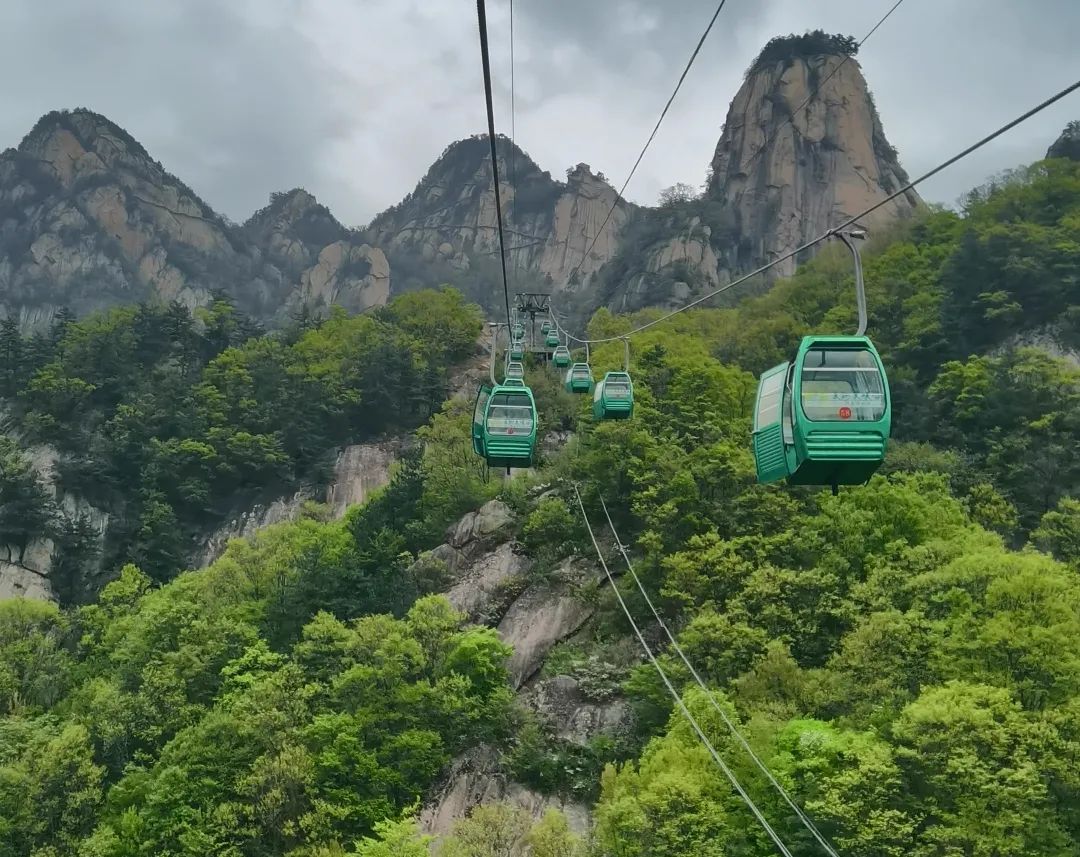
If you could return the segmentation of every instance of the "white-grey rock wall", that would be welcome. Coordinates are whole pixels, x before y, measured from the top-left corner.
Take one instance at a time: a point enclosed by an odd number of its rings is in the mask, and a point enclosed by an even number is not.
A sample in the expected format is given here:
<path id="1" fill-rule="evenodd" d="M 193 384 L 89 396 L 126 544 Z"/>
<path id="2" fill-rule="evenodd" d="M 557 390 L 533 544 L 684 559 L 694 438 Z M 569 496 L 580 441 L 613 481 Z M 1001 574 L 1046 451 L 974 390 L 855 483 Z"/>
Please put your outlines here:
<path id="1" fill-rule="evenodd" d="M 402 448 L 402 442 L 396 439 L 372 443 L 346 446 L 339 452 L 335 466 L 333 479 L 326 491 L 326 501 L 333 519 L 342 517 L 350 506 L 366 502 L 373 492 L 388 484 L 393 466 Z M 236 516 L 206 538 L 199 559 L 200 566 L 208 565 L 221 556 L 231 539 L 251 537 L 260 530 L 274 524 L 297 519 L 306 503 L 316 499 L 314 491 L 305 488 L 289 496 L 279 498 L 267 504 L 258 504 Z"/>

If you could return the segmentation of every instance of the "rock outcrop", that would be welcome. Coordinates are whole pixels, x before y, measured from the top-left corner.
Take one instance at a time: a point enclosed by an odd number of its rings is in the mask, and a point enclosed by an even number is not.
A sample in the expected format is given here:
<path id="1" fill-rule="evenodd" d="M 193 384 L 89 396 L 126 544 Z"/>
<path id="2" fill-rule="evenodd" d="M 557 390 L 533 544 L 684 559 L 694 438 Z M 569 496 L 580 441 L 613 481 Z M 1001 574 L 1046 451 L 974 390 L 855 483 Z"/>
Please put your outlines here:
<path id="1" fill-rule="evenodd" d="M 50 601 L 56 600 L 47 572 L 31 568 L 26 563 L 25 557 L 23 562 L 0 560 L 0 600 L 19 597 L 37 600 Z"/>
<path id="2" fill-rule="evenodd" d="M 0 154 L 0 311 L 19 316 L 26 327 L 47 323 L 61 305 L 79 314 L 113 305 L 151 299 L 180 301 L 190 307 L 207 301 L 215 287 L 230 290 L 235 282 L 253 280 L 260 274 L 255 256 L 235 243 L 232 228 L 184 184 L 166 172 L 131 136 L 106 118 L 85 110 L 50 113 L 41 119 L 17 148 Z"/>
<path id="3" fill-rule="evenodd" d="M 397 439 L 382 442 L 346 446 L 338 454 L 333 477 L 323 496 L 313 489 L 302 489 L 289 496 L 277 498 L 254 506 L 238 514 L 206 538 L 199 553 L 198 564 L 205 567 L 222 555 L 231 539 L 251 537 L 260 530 L 277 523 L 294 520 L 300 516 L 306 504 L 324 499 L 332 518 L 341 518 L 349 506 L 364 503 L 374 491 L 388 484 L 392 467 L 401 450 L 402 442 Z"/>
<path id="4" fill-rule="evenodd" d="M 581 688 L 578 681 L 570 676 L 559 675 L 532 683 L 521 695 L 522 700 L 543 719 L 558 739 L 583 747 L 599 734 L 618 735 L 627 732 L 633 717 L 629 704 L 623 698 L 605 702 L 597 702 L 588 698 Z"/>
<path id="5" fill-rule="evenodd" d="M 596 580 L 600 571 L 582 560 L 568 559 L 550 573 L 538 575 L 521 545 L 512 540 L 514 519 L 510 509 L 497 499 L 468 514 L 447 530 L 447 541 L 417 562 L 442 561 L 451 581 L 444 594 L 473 621 L 495 626 L 501 638 L 515 649 L 508 665 L 511 682 L 521 703 L 532 711 L 554 739 L 585 747 L 598 735 L 622 736 L 628 731 L 632 717 L 629 705 L 614 692 L 601 700 L 591 699 L 573 676 L 536 677 L 553 645 L 576 634 L 594 613 L 592 603 L 579 595 L 582 586 Z M 453 761 L 438 788 L 429 796 L 420 818 L 425 831 L 437 836 L 448 833 L 456 820 L 465 816 L 478 804 L 504 802 L 524 808 L 538 819 L 552 806 L 565 813 L 573 830 L 584 834 L 591 823 L 587 805 L 540 793 L 514 781 L 496 749 L 482 745 L 466 752 Z"/>
<path id="6" fill-rule="evenodd" d="M 636 231 L 645 239 L 623 245 L 608 269 L 600 273 L 598 301 L 620 311 L 675 304 L 785 255 L 902 188 L 909 180 L 888 140 L 858 62 L 849 55 L 853 45 L 846 39 L 816 33 L 772 40 L 757 59 L 731 103 L 710 167 L 710 178 L 701 198 L 680 200 L 643 213 L 646 222 Z M 871 232 L 914 213 L 923 204 L 915 192 L 910 190 L 864 219 L 861 224 Z M 801 259 L 791 258 L 773 267 L 768 277 L 789 276 Z"/>
<path id="7" fill-rule="evenodd" d="M 481 804 L 504 802 L 523 808 L 538 820 L 550 807 L 564 812 L 571 830 L 583 835 L 589 830 L 590 818 L 589 809 L 585 804 L 544 795 L 513 781 L 503 768 L 497 751 L 487 746 L 479 746 L 458 757 L 451 765 L 441 786 L 425 806 L 419 819 L 424 833 L 439 836 L 449 833 L 455 821 L 467 815 L 475 807 Z M 529 853 L 522 850 L 514 853 L 513 857 Z"/>
<path id="8" fill-rule="evenodd" d="M 1080 119 L 1069 123 L 1058 138 L 1049 148 L 1046 154 L 1046 158 L 1066 158 L 1074 160 L 1080 160 Z"/>
<path id="9" fill-rule="evenodd" d="M 279 317 L 303 304 L 323 312 L 332 304 L 340 305 L 355 314 L 386 303 L 390 292 L 390 268 L 383 251 L 362 242 L 309 193 L 301 188 L 285 192 L 272 194 L 270 204 L 256 213 L 244 224 L 243 233 L 297 288 L 287 296 Z"/>
<path id="10" fill-rule="evenodd" d="M 51 446 L 39 445 L 27 449 L 26 454 L 40 482 L 52 498 L 57 524 L 64 525 L 80 521 L 90 542 L 85 546 L 89 557 L 77 580 L 54 581 L 53 577 L 59 550 L 51 537 L 32 539 L 22 550 L 16 545 L 0 545 L 0 598 L 22 597 L 40 600 L 84 600 L 100 588 L 102 570 L 101 557 L 110 516 L 80 497 L 58 491 L 56 474 L 57 452 Z"/>
<path id="11" fill-rule="evenodd" d="M 514 601 L 498 624 L 499 635 L 514 650 L 508 665 L 511 684 L 516 690 L 537 673 L 553 646 L 578 630 L 593 613 L 593 607 L 583 601 L 562 581 L 553 585 L 539 585 L 530 588 Z"/>
<path id="12" fill-rule="evenodd" d="M 731 104 L 711 166 L 708 196 L 733 212 L 738 241 L 734 256 L 726 254 L 732 268 L 743 268 L 781 256 L 881 200 L 909 181 L 888 141 L 857 60 L 842 53 L 821 53 L 758 60 Z M 868 217 L 862 224 L 871 230 L 913 213 L 921 201 L 911 190 Z M 777 273 L 786 276 L 795 270 L 795 259 L 779 265 Z"/>

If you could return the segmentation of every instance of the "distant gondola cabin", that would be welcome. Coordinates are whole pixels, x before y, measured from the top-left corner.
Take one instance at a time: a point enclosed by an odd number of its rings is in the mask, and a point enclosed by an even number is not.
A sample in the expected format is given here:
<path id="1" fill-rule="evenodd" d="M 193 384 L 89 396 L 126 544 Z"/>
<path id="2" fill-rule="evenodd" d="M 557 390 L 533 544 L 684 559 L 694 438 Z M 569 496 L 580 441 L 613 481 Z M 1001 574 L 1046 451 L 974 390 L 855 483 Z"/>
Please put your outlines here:
<path id="1" fill-rule="evenodd" d="M 596 384 L 593 393 L 593 417 L 598 420 L 606 420 L 629 419 L 633 415 L 634 401 L 633 386 L 630 375 L 625 372 L 608 372 L 601 381 Z"/>
<path id="2" fill-rule="evenodd" d="M 578 393 L 590 393 L 593 387 L 593 378 L 590 364 L 581 362 L 572 364 L 565 377 L 565 388 L 567 392 Z"/>

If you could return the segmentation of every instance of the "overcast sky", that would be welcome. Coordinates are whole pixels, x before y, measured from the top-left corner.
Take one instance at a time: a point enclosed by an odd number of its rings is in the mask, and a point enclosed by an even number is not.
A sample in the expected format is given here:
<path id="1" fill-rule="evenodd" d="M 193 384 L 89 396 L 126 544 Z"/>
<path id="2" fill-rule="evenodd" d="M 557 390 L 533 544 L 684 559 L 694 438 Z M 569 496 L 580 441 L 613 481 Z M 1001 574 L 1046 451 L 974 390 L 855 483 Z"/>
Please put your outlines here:
<path id="1" fill-rule="evenodd" d="M 0 76 L 6 83 L 0 118 L 0 147 L 15 146 L 40 115 L 54 108 L 85 106 L 111 117 L 217 210 L 243 221 L 276 190 L 305 186 L 348 225 L 360 225 L 407 193 L 450 141 L 485 129 L 475 6 L 470 0 L 1 0 L 0 5 Z M 909 174 L 917 175 L 1080 77 L 1080 0 L 906 0 L 858 54 L 887 131 Z M 715 0 L 515 0 L 516 130 L 518 143 L 555 176 L 582 160 L 621 184 L 715 6 Z M 660 189 L 677 181 L 702 184 L 729 104 L 747 67 L 768 37 L 816 28 L 863 37 L 893 0 L 729 0 L 627 194 L 635 202 L 653 203 Z M 1039 159 L 1067 121 L 1080 117 L 1078 92 L 922 187 L 924 199 L 949 203 L 996 171 Z M 509 0 L 487 0 L 498 131 L 510 133 Z"/>

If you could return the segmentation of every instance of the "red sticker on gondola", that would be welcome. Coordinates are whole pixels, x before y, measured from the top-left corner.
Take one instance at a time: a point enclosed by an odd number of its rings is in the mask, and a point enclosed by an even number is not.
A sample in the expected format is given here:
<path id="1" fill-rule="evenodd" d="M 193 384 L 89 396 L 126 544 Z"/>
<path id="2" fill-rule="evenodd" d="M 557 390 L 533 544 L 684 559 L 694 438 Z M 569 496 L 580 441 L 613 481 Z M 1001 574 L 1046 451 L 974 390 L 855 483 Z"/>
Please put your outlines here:
<path id="1" fill-rule="evenodd" d="M 845 406 L 840 408 L 838 412 L 840 418 L 846 420 L 851 418 L 852 412 L 850 407 Z"/>
<path id="2" fill-rule="evenodd" d="M 512 427 L 508 427 L 507 430 L 507 434 L 514 434 L 514 430 Z"/>

